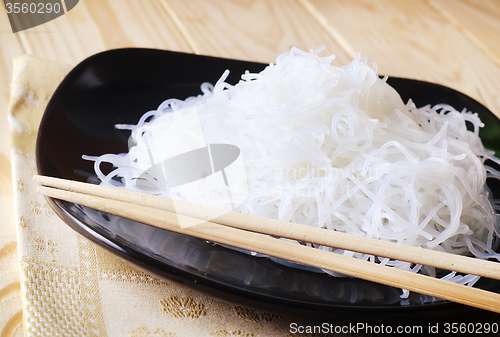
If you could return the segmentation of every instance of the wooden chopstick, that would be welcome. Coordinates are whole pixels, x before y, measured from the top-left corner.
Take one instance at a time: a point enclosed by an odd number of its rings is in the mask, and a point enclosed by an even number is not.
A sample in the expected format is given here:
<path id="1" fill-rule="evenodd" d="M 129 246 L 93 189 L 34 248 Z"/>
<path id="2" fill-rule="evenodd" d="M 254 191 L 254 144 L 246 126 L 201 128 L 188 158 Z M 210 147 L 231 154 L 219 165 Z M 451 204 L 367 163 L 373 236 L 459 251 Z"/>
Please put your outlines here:
<path id="1" fill-rule="evenodd" d="M 279 220 L 261 217 L 239 212 L 228 212 L 210 207 L 177 200 L 174 202 L 167 198 L 115 188 L 96 185 L 44 176 L 34 176 L 35 180 L 45 185 L 76 192 L 95 195 L 100 197 L 152 207 L 198 219 L 205 220 L 232 227 L 265 234 L 347 250 L 369 254 L 463 273 L 476 275 L 500 280 L 500 263 L 421 248 L 348 234 Z"/>
<path id="2" fill-rule="evenodd" d="M 67 201 L 164 229 L 261 253 L 283 259 L 341 273 L 346 275 L 412 291 L 495 312 L 500 313 L 500 294 L 490 292 L 390 267 L 380 265 L 334 253 L 296 244 L 261 234 L 242 230 L 210 222 L 199 223 L 198 219 L 147 206 L 120 201 L 43 186 L 38 186 L 36 191 L 50 197 Z M 180 221 L 193 225 L 183 228 L 179 225 Z"/>

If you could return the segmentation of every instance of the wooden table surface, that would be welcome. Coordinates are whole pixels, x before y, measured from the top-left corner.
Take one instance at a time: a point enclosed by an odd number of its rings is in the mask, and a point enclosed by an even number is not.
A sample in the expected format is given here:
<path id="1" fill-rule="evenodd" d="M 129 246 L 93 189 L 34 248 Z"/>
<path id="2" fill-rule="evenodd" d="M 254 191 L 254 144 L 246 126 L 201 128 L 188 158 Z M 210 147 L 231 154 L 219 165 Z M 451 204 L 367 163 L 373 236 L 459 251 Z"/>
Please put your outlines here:
<path id="1" fill-rule="evenodd" d="M 73 10 L 50 22 L 19 33 L 12 33 L 4 6 L 0 7 L 0 259 L 15 258 L 15 232 L 11 180 L 9 133 L 7 114 L 13 58 L 23 54 L 29 54 L 74 65 L 91 55 L 105 50 L 124 47 L 147 47 L 254 61 L 273 62 L 277 56 L 295 46 L 305 49 L 327 46 L 322 55 L 337 54 L 336 64 L 343 64 L 351 60 L 356 52 L 376 60 L 381 74 L 412 78 L 435 82 L 464 92 L 481 101 L 500 117 L 500 0 L 238 0 L 81 0 Z M 16 293 L 16 271 L 0 260 L 0 337 L 20 335 L 21 307 L 17 296 L 3 296 L 8 288 L 10 295 Z"/>

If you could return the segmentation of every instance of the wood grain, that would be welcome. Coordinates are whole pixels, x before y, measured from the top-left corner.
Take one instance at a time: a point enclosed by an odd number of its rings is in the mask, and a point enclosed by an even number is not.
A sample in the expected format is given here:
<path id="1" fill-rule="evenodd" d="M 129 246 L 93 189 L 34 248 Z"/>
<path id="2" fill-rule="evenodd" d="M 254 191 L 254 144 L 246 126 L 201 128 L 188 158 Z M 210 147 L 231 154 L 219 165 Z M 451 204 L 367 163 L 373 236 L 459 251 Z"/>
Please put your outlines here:
<path id="1" fill-rule="evenodd" d="M 496 0 L 430 0 L 430 4 L 434 6 L 439 11 L 453 24 L 475 45 L 496 62 L 500 67 L 500 45 L 499 41 L 500 31 L 500 2 Z"/>
<path id="2" fill-rule="evenodd" d="M 166 12 L 157 0 L 136 1 L 128 0 L 102 0 L 100 1 L 82 1 L 72 10 L 67 14 L 52 21 L 18 34 L 26 50 L 30 53 L 40 57 L 72 64 L 76 64 L 91 55 L 105 50 L 118 48 L 137 47 L 158 48 L 179 51 L 191 51 L 189 47 Z"/>
<path id="3" fill-rule="evenodd" d="M 163 7 L 159 0 L 148 0 L 144 1 L 128 0 L 106 0 L 102 1 L 90 1 L 84 2 L 97 27 L 107 49 L 113 48 L 134 47 L 156 48 L 187 52 L 192 51 L 186 43 L 184 38 L 177 28 L 175 24 Z"/>
<path id="4" fill-rule="evenodd" d="M 168 4 L 179 18 L 200 52 L 208 55 L 264 62 L 273 62 L 279 54 L 286 52 L 293 46 L 306 50 L 314 49 L 322 45 L 327 46 L 324 55 L 333 54 L 337 56 L 336 64 L 344 64 L 352 59 L 342 48 L 297 1 L 281 0 L 260 0 L 230 1 L 226 0 L 213 2 L 201 0 L 186 1 L 182 0 L 161 0 Z"/>
<path id="5" fill-rule="evenodd" d="M 358 51 L 363 55 L 375 59 L 378 63 L 380 73 L 389 75 L 421 79 L 442 84 L 459 90 L 463 87 L 472 85 L 478 88 L 488 107 L 494 112 L 500 115 L 500 97 L 497 92 L 500 87 L 500 67 L 489 58 L 437 12 L 428 2 L 404 0 L 371 1 L 367 0 L 352 1 L 344 0 L 335 1 L 319 0 L 309 0 L 351 44 Z"/>

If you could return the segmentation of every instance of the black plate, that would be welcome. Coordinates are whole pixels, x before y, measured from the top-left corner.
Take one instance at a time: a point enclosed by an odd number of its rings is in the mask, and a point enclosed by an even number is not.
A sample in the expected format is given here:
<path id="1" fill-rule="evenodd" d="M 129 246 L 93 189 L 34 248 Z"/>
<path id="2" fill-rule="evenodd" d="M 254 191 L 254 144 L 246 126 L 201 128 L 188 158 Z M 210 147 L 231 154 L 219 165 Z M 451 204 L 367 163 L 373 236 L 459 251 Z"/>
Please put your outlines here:
<path id="1" fill-rule="evenodd" d="M 472 309 L 413 293 L 407 301 L 399 300 L 400 290 L 361 280 L 346 278 L 335 278 L 328 275 L 282 265 L 262 257 L 255 257 L 200 240 L 147 226 L 70 203 L 49 199 L 51 206 L 73 229 L 93 241 L 155 274 L 172 279 L 235 302 L 293 314 L 320 313 L 328 315 L 343 313 L 376 315 L 391 312 L 406 313 L 425 312 L 433 316 L 438 308 L 440 313 L 468 312 Z M 258 72 L 264 69 L 264 64 L 148 49 L 122 49 L 109 51 L 88 58 L 73 69 L 59 86 L 48 105 L 40 126 L 37 144 L 37 164 L 39 174 L 95 183 L 93 163 L 82 159 L 82 155 L 97 155 L 128 152 L 127 135 L 115 129 L 114 124 L 136 124 L 141 115 L 156 107 L 167 98 L 183 98 L 200 94 L 200 83 L 205 82 L 215 83 L 226 68 L 231 70 L 228 83 L 236 83 L 243 71 Z M 391 77 L 388 82 L 399 92 L 405 101 L 411 97 L 417 105 L 447 103 L 459 109 L 465 108 L 478 113 L 486 125 L 481 134 L 486 147 L 495 148 L 500 144 L 500 121 L 485 107 L 469 97 L 449 88 L 427 82 Z M 478 286 L 499 291 L 499 283 L 483 279 Z M 492 186 L 493 191 L 499 191 L 498 187 Z"/>

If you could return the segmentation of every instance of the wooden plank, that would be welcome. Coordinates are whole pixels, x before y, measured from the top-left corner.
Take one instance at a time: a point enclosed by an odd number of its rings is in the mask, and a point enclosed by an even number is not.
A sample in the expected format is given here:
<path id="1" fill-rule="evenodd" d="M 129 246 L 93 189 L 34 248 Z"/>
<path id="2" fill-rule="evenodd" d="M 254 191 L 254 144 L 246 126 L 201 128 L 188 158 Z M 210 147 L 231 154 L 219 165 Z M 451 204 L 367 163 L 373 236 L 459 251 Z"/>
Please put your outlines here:
<path id="1" fill-rule="evenodd" d="M 264 62 L 274 62 L 277 56 L 295 46 L 304 50 L 314 49 L 322 45 L 327 46 L 322 55 L 334 54 L 337 56 L 337 64 L 344 64 L 352 59 L 335 40 L 297 1 L 284 0 L 216 1 L 194 0 L 190 1 L 178 0 L 162 0 L 166 7 L 173 11 L 183 25 L 199 52 L 208 55 Z"/>
<path id="2" fill-rule="evenodd" d="M 95 20 L 101 36 L 107 49 L 111 48 L 134 47 L 156 48 L 187 52 L 191 51 L 184 38 L 158 0 L 147 0 L 143 1 L 129 0 L 100 0 L 98 1 L 88 1 L 84 2 L 93 19 Z"/>
<path id="3" fill-rule="evenodd" d="M 459 30 L 474 44 L 483 51 L 486 55 L 494 60 L 500 66 L 500 45 L 499 41 L 500 31 L 500 2 L 497 0 L 433 0 L 429 3 L 438 11 L 452 24 Z"/>
<path id="4" fill-rule="evenodd" d="M 500 85 L 500 67 L 475 46 L 427 2 L 404 0 L 390 0 L 382 1 L 360 0 L 356 1 L 342 0 L 337 1 L 317 0 L 309 0 L 322 15 L 351 43 L 353 48 L 365 56 L 376 60 L 381 74 L 421 79 L 438 83 L 457 89 L 476 87 L 486 104 L 495 113 L 500 115 L 500 96 L 498 92 Z"/>
<path id="5" fill-rule="evenodd" d="M 141 47 L 167 49 L 178 51 L 191 51 L 181 35 L 158 0 L 147 0 L 139 2 L 132 0 L 90 0 L 80 2 L 75 8 L 63 16 L 27 31 L 18 33 L 25 49 L 30 53 L 37 56 L 71 64 L 75 64 L 93 54 L 109 49 L 129 47 Z"/>

